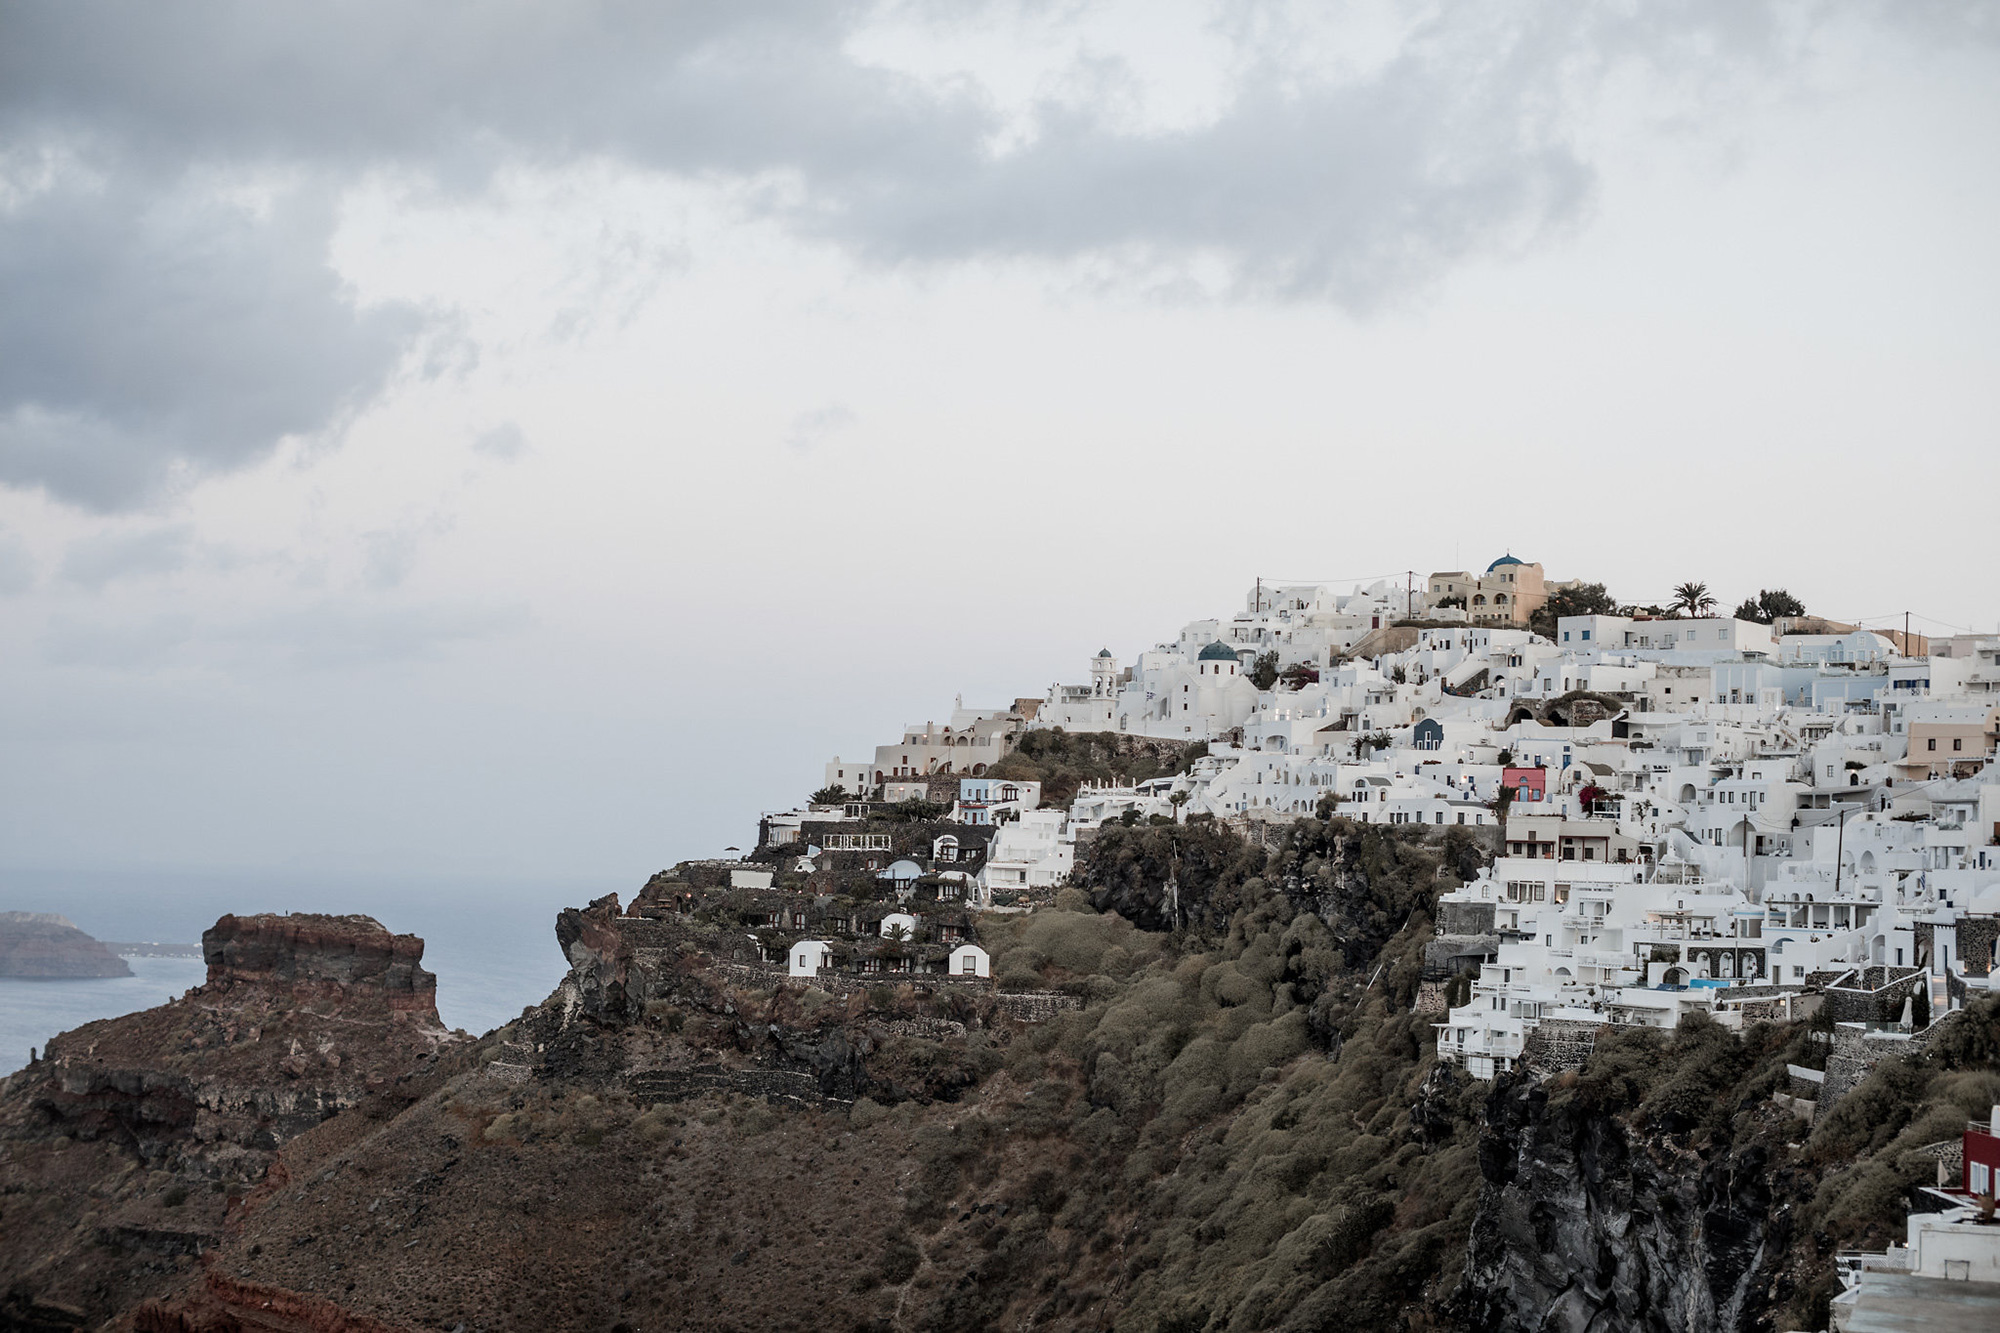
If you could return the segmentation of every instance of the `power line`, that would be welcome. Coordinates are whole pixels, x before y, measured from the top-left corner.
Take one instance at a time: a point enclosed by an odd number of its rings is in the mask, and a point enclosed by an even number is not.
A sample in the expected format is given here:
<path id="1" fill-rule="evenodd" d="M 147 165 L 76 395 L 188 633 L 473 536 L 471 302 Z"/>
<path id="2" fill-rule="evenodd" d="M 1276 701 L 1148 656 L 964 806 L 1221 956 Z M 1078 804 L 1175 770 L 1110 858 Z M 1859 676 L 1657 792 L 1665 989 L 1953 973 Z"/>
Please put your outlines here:
<path id="1" fill-rule="evenodd" d="M 1392 579 L 1407 571 L 1392 571 L 1386 573 L 1363 576 L 1351 576 L 1320 578 L 1298 578 L 1294 579 L 1267 577 L 1263 581 L 1275 585 L 1327 585 L 1351 583 L 1361 584 Z"/>
<path id="2" fill-rule="evenodd" d="M 1980 633 L 1974 628 L 1912 611 L 1893 611 L 1888 613 L 1859 617 L 1812 616 L 1805 617 L 1832 620 L 1845 619 L 1857 624 L 1865 624 L 1868 620 L 1880 621 L 1891 620 L 1903 616 L 1908 616 L 1963 633 Z"/>

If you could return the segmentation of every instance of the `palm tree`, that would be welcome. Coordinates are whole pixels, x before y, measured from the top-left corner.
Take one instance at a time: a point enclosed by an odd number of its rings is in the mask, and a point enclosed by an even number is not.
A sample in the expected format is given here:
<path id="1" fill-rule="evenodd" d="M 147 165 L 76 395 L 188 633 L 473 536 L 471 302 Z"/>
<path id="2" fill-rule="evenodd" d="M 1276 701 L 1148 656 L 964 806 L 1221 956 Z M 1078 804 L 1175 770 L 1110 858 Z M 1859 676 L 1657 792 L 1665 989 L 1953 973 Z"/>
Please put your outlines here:
<path id="1" fill-rule="evenodd" d="M 1710 611 L 1716 606 L 1716 600 L 1705 583 L 1691 581 L 1677 586 L 1674 590 L 1675 600 L 1672 607 L 1676 610 L 1684 610 L 1691 616 L 1698 616 Z"/>

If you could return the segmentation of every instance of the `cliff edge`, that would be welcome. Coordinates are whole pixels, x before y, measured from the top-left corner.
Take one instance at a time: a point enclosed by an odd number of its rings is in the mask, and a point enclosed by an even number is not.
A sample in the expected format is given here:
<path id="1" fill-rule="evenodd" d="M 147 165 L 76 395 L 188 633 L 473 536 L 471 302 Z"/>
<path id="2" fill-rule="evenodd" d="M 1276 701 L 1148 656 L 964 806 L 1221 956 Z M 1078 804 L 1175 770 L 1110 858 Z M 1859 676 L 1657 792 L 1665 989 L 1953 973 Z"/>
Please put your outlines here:
<path id="1" fill-rule="evenodd" d="M 91 1327 L 187 1280 L 202 1255 L 220 1243 L 228 1220 L 266 1185 L 284 1144 L 351 1108 L 402 1109 L 468 1039 L 443 1027 L 435 1007 L 435 976 L 421 967 L 422 939 L 392 933 L 368 916 L 292 915 L 224 916 L 203 937 L 207 982 L 159 1008 L 85 1025 L 51 1040 L 41 1059 L 8 1079 L 0 1099 L 0 1275 L 0 1327 Z"/>

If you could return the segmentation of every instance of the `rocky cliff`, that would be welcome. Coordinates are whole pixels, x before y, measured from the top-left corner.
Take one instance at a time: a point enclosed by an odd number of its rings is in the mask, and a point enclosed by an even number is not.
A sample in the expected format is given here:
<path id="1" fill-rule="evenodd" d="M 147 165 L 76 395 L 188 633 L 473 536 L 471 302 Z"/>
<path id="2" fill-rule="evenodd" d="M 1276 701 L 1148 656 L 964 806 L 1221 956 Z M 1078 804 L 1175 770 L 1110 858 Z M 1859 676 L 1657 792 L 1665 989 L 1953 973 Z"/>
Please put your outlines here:
<path id="1" fill-rule="evenodd" d="M 443 1029 L 435 1010 L 435 979 L 421 968 L 422 940 L 392 934 L 368 917 L 292 916 L 225 917 L 203 937 L 209 980 L 176 1001 L 146 1012 L 86 1025 L 50 1041 L 42 1059 L 9 1079 L 0 1115 L 0 1270 L 14 1279 L 8 1299 L 71 1309 L 92 1323 L 131 1304 L 221 1240 L 226 1211 L 263 1181 L 281 1145 L 350 1108 L 398 1095 L 463 1041 Z"/>
<path id="2" fill-rule="evenodd" d="M 1668 1034 L 1628 1028 L 1602 1035 L 1584 1067 L 1542 1082 L 1520 1076 L 1497 1085 L 1486 1105 L 1480 1151 L 1481 1193 L 1460 1289 L 1445 1310 L 1465 1327 L 1499 1330 L 1658 1330 L 1662 1333 L 1826 1327 L 1837 1251 L 1900 1243 L 1906 1212 L 1936 1206 L 1920 1189 L 1935 1182 L 1940 1149 L 1955 1150 L 1961 1130 L 2000 1081 L 2000 1006 L 1988 998 L 1949 1018 L 1929 1043 L 1881 1063 L 1840 1105 L 1808 1122 L 1772 1096 L 1788 1086 L 1787 1065 L 1810 1060 L 1814 1034 L 1807 1024 L 1759 1025 L 1739 1036 L 1695 1020 Z"/>
<path id="3" fill-rule="evenodd" d="M 981 922 L 996 974 L 1033 1001 L 960 978 L 883 975 L 800 980 L 732 957 L 744 921 L 695 909 L 664 874 L 628 907 L 613 896 L 559 914 L 554 937 L 571 970 L 548 1000 L 481 1040 L 457 1042 L 436 1030 L 418 950 L 361 918 L 225 919 L 208 940 L 212 980 L 173 1006 L 71 1035 L 0 1104 L 0 1265 L 17 1280 L 0 1298 L 0 1324 L 82 1329 L 110 1316 L 148 1332 L 483 1330 L 1115 1328 L 1140 1333 L 1257 1330 L 1756 1330 L 1823 1327 L 1834 1252 L 1893 1237 L 1914 1186 L 1935 1177 L 1930 1146 L 2000 1097 L 2000 1005 L 1982 1001 L 1924 1049 L 1884 1064 L 1810 1128 L 1771 1096 L 1819 1045 L 1808 1025 L 1606 1033 L 1579 1070 L 1485 1086 L 1436 1063 L 1428 1018 L 1413 1012 L 1435 895 L 1479 849 L 1423 831 L 1305 821 L 1268 847 L 1141 827 L 1105 839 L 1079 875 L 1108 911 L 1071 889 L 1049 910 Z M 1140 930 L 1126 908 L 1172 927 Z"/>
<path id="4" fill-rule="evenodd" d="M 1698 1145 L 1671 1134 L 1637 1129 L 1619 1118 L 1550 1106 L 1548 1091 L 1524 1081 L 1494 1098 L 1482 1144 L 1483 1193 L 1466 1266 L 1467 1312 L 1474 1327 L 1572 1333 L 1612 1328 L 1687 1331 L 1766 1327 L 1785 1294 L 1792 1216 L 1778 1201 L 1787 1177 L 1764 1143 Z M 1767 1105 L 1755 1113 L 1781 1144 L 1794 1118 Z"/>
<path id="5" fill-rule="evenodd" d="M 0 977 L 32 979 L 81 979 L 132 976 L 129 964 L 60 915 L 11 911 L 0 913 Z"/>
<path id="6" fill-rule="evenodd" d="M 1052 910 L 984 923 L 983 936 L 1008 984 L 1045 987 L 1035 1005 L 948 977 L 825 978 L 810 984 L 727 959 L 741 923 L 680 914 L 665 892 L 625 907 L 611 897 L 560 914 L 555 932 L 571 972 L 543 1005 L 482 1040 L 437 1091 L 390 1117 L 345 1112 L 283 1147 L 268 1187 L 243 1202 L 203 1281 L 143 1309 L 144 1328 L 244 1327 L 263 1300 L 332 1302 L 344 1319 L 443 1329 L 1086 1328 L 1400 1327 L 1452 1289 L 1476 1199 L 1477 1086 L 1431 1069 L 1424 1024 L 1394 998 L 1415 988 L 1427 924 L 1404 908 L 1405 893 L 1445 882 L 1423 838 L 1382 830 L 1339 842 L 1343 891 L 1363 918 L 1355 938 L 1385 941 L 1350 970 L 1341 933 L 1264 882 L 1230 887 L 1241 907 L 1201 906 L 1219 932 L 1149 933 L 1070 894 Z"/>
<path id="7" fill-rule="evenodd" d="M 203 934 L 202 949 L 208 969 L 207 988 L 220 990 L 240 985 L 274 987 L 296 997 L 310 993 L 346 1001 L 362 996 L 391 1010 L 435 1020 L 436 977 L 420 966 L 425 942 L 414 935 L 393 935 L 370 917 L 303 914 L 242 916 L 226 915 Z"/>

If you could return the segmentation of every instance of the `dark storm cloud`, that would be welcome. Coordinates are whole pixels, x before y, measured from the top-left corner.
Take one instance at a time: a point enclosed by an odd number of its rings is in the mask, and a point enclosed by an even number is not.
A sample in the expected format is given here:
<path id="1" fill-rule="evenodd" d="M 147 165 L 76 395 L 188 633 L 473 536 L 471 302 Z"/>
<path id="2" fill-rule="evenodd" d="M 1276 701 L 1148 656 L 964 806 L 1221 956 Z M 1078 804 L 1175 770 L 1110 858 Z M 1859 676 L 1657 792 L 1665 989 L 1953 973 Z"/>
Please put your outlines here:
<path id="1" fill-rule="evenodd" d="M 836 179 L 869 170 L 945 169 L 976 144 L 990 122 L 976 98 L 928 93 L 911 80 L 857 64 L 841 48 L 863 7 L 833 3 L 694 5 L 639 3 L 517 5 L 354 3 L 295 7 L 213 1 L 179 6 L 8 5 L 0 51 L 0 126 L 15 137 L 59 127 L 122 145 L 150 164 L 216 159 L 365 168 L 392 161 L 420 167 L 449 183 L 476 183 L 501 160 L 558 164 L 598 152 L 664 171 L 733 173 L 788 166 Z"/>
<path id="2" fill-rule="evenodd" d="M 0 6 L 0 382 L 0 480 L 103 511 L 139 506 L 182 481 L 252 462 L 286 435 L 322 432 L 377 393 L 421 330 L 417 311 L 357 308 L 327 263 L 331 198 L 365 170 L 400 166 L 447 187 L 476 188 L 503 162 L 557 165 L 595 154 L 676 173 L 737 177 L 785 167 L 839 181 L 867 171 L 939 171 L 974 147 L 986 121 L 968 100 L 924 95 L 912 82 L 856 66 L 839 49 L 852 14 L 837 5 L 759 6 L 351 4 L 299 7 L 220 3 L 168 7 L 86 4 Z M 246 187 L 271 207 L 245 207 Z"/>
<path id="3" fill-rule="evenodd" d="M 290 6 L 216 0 L 176 5 L 0 4 L 0 197 L 0 479 L 101 509 L 134 506 L 181 478 L 245 464 L 286 434 L 323 431 L 380 390 L 420 328 L 415 311 L 357 308 L 327 265 L 328 200 L 362 173 L 387 166 L 449 189 L 478 189 L 502 163 L 557 166 L 595 156 L 686 177 L 755 184 L 756 207 L 879 263 L 944 263 L 983 257 L 1102 261 L 1156 275 L 1199 256 L 1221 266 L 1224 293 L 1371 305 L 1427 283 L 1464 256 L 1528 243 L 1579 215 L 1593 175 L 1566 133 L 1565 90 L 1624 55 L 1705 63 L 1776 40 L 1768 6 L 1695 0 L 1621 10 L 1528 5 L 1452 7 L 1413 25 L 1400 50 L 1371 74 L 1338 81 L 1289 64 L 1282 6 L 1226 6 L 1245 69 L 1236 95 L 1208 125 L 1169 133 L 1124 125 L 1086 97 L 1041 108 L 1023 147 L 995 152 L 1004 117 L 966 81 L 929 84 L 857 61 L 847 42 L 871 8 L 825 1 L 729 5 L 348 3 Z M 276 208 L 248 213 L 215 183 L 232 177 L 276 182 Z"/>
<path id="4" fill-rule="evenodd" d="M 105 183 L 69 182 L 38 192 L 0 215 L 0 482 L 37 487 L 85 508 L 111 510 L 134 506 L 185 477 L 236 467 L 262 454 L 284 435 L 317 431 L 380 388 L 418 324 L 413 312 L 399 308 L 356 310 L 326 260 L 330 219 L 315 199 L 287 191 L 263 214 L 193 186 L 156 189 L 122 174 Z"/>

